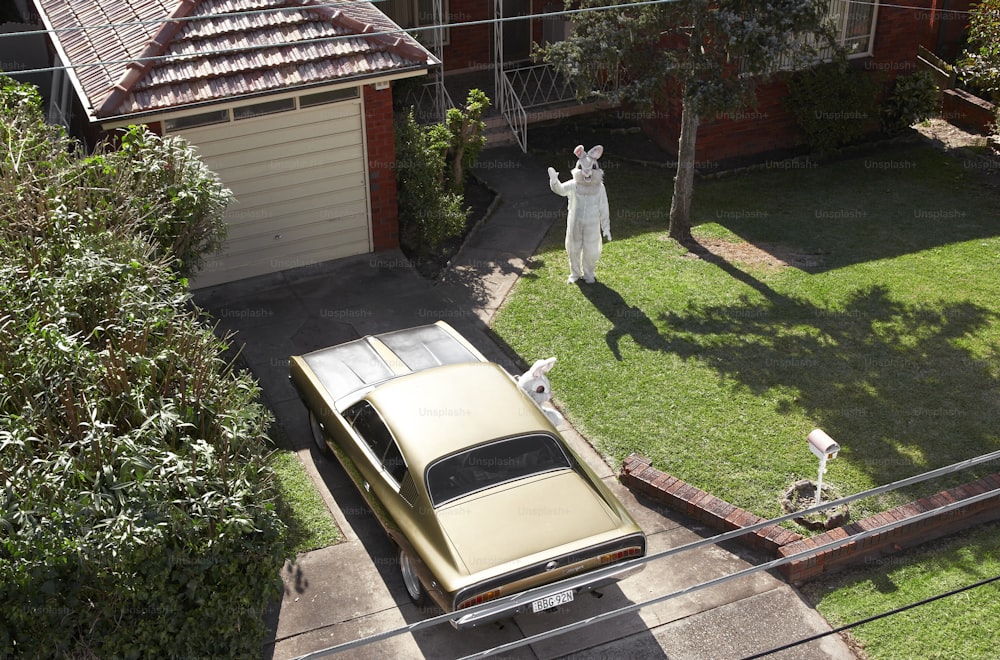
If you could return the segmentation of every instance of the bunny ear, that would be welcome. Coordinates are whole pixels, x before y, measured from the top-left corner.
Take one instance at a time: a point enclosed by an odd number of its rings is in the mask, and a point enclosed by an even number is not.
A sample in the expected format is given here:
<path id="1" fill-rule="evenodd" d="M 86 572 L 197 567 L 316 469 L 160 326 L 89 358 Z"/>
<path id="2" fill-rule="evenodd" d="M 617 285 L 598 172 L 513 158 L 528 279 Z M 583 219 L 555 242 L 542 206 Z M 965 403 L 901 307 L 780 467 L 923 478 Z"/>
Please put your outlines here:
<path id="1" fill-rule="evenodd" d="M 582 156 L 586 151 L 583 145 L 579 145 L 574 149 L 573 153 L 579 158 L 582 157 Z"/>
<path id="2" fill-rule="evenodd" d="M 595 145 L 587 154 L 592 158 L 596 160 L 600 158 L 603 153 L 603 145 Z"/>
<path id="3" fill-rule="evenodd" d="M 531 367 L 530 372 L 534 377 L 539 378 L 545 375 L 554 365 L 556 361 L 555 356 L 550 358 L 536 361 Z"/>

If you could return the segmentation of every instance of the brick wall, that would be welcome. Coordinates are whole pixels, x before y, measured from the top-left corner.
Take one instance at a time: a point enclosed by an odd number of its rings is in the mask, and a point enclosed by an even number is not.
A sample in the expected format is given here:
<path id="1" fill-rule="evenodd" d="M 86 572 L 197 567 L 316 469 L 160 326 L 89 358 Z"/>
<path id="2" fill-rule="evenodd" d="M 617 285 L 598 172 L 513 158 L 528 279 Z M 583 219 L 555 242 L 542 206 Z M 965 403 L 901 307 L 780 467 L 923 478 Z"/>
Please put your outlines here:
<path id="1" fill-rule="evenodd" d="M 942 114 L 952 123 L 973 132 L 985 134 L 990 133 L 990 126 L 997 121 L 995 105 L 959 89 L 950 89 L 943 92 Z"/>
<path id="2" fill-rule="evenodd" d="M 852 542 L 779 567 L 786 579 L 794 583 L 801 583 L 825 573 L 897 552 L 986 522 L 1000 519 L 1000 495 L 966 506 L 960 507 L 949 512 L 906 524 L 883 533 L 876 533 L 858 542 Z M 851 536 L 911 517 L 980 494 L 1000 488 L 1000 472 L 965 485 L 943 491 L 854 523 L 785 545 L 778 550 L 778 557 L 788 557 L 834 541 L 849 540 Z"/>
<path id="3" fill-rule="evenodd" d="M 478 25 L 450 28 L 450 43 L 444 47 L 444 66 L 446 71 L 465 69 L 480 69 L 492 66 L 493 38 L 492 27 L 488 22 Z M 450 22 L 457 23 L 488 20 L 493 16 L 493 3 L 480 0 L 450 0 L 448 8 L 450 15 Z"/>
<path id="4" fill-rule="evenodd" d="M 757 105 L 728 115 L 702 118 L 697 137 L 696 162 L 710 170 L 721 161 L 797 148 L 804 143 L 793 116 L 784 106 L 782 99 L 787 93 L 787 86 L 780 76 L 756 88 Z M 872 57 L 853 59 L 851 64 L 876 76 L 888 86 L 896 76 L 915 72 L 918 44 L 933 49 L 937 41 L 937 13 L 933 11 L 944 0 L 908 0 L 901 3 L 906 7 L 879 6 Z M 668 94 L 672 100 L 640 122 L 647 135 L 668 153 L 676 154 L 680 127 L 680 97 L 676 90 Z M 872 131 L 878 130 L 878 122 L 872 121 Z"/>
<path id="5" fill-rule="evenodd" d="M 875 534 L 858 542 L 848 542 L 851 536 L 917 515 L 980 494 L 1000 488 L 1000 472 L 965 485 L 943 491 L 860 521 L 842 526 L 812 537 L 804 537 L 774 524 L 736 538 L 739 542 L 782 558 L 789 557 L 834 541 L 848 541 L 842 546 L 782 565 L 779 569 L 787 580 L 794 583 L 802 583 L 820 575 L 905 549 L 982 523 L 1000 519 L 1000 494 L 976 503 L 898 527 L 890 531 Z M 619 480 L 626 486 L 721 533 L 761 523 L 765 520 L 652 467 L 649 459 L 632 453 L 623 463 Z"/>
<path id="6" fill-rule="evenodd" d="M 728 503 L 668 474 L 653 468 L 649 459 L 633 453 L 624 460 L 619 480 L 627 487 L 716 530 L 724 532 L 762 523 L 766 520 Z M 775 553 L 783 546 L 803 538 L 802 536 L 776 525 L 772 525 L 739 537 L 737 541 L 770 553 Z"/>
<path id="7" fill-rule="evenodd" d="M 375 252 L 397 249 L 399 245 L 399 233 L 395 173 L 395 153 L 391 87 L 384 90 L 375 90 L 372 85 L 365 85 L 363 94 L 369 176 L 373 246 Z"/>

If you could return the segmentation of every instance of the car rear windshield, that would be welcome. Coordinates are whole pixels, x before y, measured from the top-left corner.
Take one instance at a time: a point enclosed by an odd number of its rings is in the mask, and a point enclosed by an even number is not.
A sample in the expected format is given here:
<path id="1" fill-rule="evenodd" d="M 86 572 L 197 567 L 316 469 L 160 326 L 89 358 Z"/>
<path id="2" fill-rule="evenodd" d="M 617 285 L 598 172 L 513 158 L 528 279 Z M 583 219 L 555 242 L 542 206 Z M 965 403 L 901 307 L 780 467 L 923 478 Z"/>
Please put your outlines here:
<path id="1" fill-rule="evenodd" d="M 427 469 L 427 487 L 433 505 L 437 506 L 460 497 L 504 483 L 544 472 L 571 467 L 570 461 L 559 442 L 550 435 L 535 434 L 501 440 L 478 446 L 435 462 Z"/>

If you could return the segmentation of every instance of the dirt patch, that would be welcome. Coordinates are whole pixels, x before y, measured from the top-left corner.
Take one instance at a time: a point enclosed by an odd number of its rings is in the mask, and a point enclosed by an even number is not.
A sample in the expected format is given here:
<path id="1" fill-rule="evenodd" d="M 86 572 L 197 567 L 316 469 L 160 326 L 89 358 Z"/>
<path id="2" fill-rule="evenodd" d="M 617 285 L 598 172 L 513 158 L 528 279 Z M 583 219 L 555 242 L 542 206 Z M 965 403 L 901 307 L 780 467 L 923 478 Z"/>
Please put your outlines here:
<path id="1" fill-rule="evenodd" d="M 805 270 L 813 269 L 822 265 L 823 257 L 822 253 L 797 251 L 786 246 L 764 243 L 754 244 L 743 241 L 732 241 L 708 238 L 696 238 L 688 247 L 689 251 L 683 257 L 691 259 L 705 259 L 708 254 L 728 262 L 760 267 L 767 269 L 777 269 L 793 267 Z"/>
<path id="2" fill-rule="evenodd" d="M 951 150 L 966 147 L 987 147 L 989 137 L 967 131 L 940 118 L 935 118 L 916 124 L 913 128 L 921 135 L 945 150 Z"/>

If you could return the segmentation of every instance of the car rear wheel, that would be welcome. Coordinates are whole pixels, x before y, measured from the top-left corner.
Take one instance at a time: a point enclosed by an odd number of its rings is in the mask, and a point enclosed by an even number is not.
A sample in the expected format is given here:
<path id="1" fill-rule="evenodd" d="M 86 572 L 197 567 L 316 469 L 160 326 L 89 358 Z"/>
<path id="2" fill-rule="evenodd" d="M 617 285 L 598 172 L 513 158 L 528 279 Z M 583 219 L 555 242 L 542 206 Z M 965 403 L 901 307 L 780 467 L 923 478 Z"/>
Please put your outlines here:
<path id="1" fill-rule="evenodd" d="M 326 442 L 326 435 L 320 423 L 313 412 L 310 411 L 309 416 L 310 428 L 314 442 L 318 450 L 322 455 L 327 456 L 331 455 L 331 451 Z"/>
<path id="2" fill-rule="evenodd" d="M 399 554 L 399 562 L 403 582 L 409 596 L 414 603 L 419 606 L 425 605 L 427 601 L 427 594 L 417 575 L 416 567 L 412 560 L 405 550 L 400 549 Z"/>

